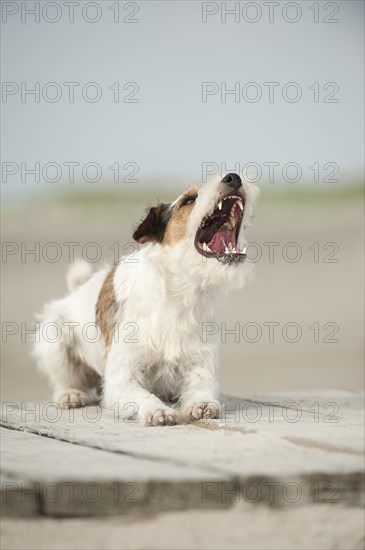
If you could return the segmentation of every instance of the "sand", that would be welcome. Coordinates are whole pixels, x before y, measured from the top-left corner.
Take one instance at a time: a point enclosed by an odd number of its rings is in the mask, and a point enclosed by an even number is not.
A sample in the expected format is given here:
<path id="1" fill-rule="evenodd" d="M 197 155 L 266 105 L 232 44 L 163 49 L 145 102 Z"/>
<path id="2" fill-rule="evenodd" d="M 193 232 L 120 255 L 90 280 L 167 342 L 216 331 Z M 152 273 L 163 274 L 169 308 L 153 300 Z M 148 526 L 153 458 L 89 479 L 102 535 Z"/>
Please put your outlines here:
<path id="1" fill-rule="evenodd" d="M 268 392 L 285 390 L 336 389 L 360 389 L 364 386 L 363 365 L 363 336 L 364 326 L 363 303 L 363 215 L 361 202 L 355 200 L 326 202 L 313 200 L 300 203 L 264 202 L 258 209 L 250 239 L 253 244 L 249 250 L 252 260 L 261 252 L 261 259 L 255 262 L 256 278 L 243 291 L 230 293 L 215 324 L 222 340 L 220 378 L 222 392 L 244 397 L 247 392 Z M 19 253 L 7 257 L 2 267 L 2 320 L 10 330 L 17 330 L 16 334 L 7 336 L 7 342 L 2 344 L 2 400 L 42 400 L 51 397 L 47 381 L 36 369 L 30 354 L 30 345 L 25 331 L 34 329 L 34 316 L 48 300 L 62 296 L 66 291 L 65 276 L 69 263 L 70 242 L 75 242 L 75 257 L 83 251 L 90 258 L 99 250 L 102 259 L 94 266 L 113 261 L 117 249 L 122 254 L 134 250 L 130 229 L 143 212 L 143 205 L 138 205 L 130 210 L 113 208 L 108 216 L 106 207 L 80 211 L 74 207 L 50 207 L 40 212 L 37 208 L 3 216 L 3 240 L 19 247 Z M 51 242 L 56 242 L 61 255 L 59 261 L 53 262 L 43 259 L 56 254 Z M 22 258 L 21 251 L 39 246 L 40 259 L 28 254 Z M 297 254 L 301 256 L 296 262 L 291 261 Z M 97 243 L 98 249 L 87 243 Z"/>

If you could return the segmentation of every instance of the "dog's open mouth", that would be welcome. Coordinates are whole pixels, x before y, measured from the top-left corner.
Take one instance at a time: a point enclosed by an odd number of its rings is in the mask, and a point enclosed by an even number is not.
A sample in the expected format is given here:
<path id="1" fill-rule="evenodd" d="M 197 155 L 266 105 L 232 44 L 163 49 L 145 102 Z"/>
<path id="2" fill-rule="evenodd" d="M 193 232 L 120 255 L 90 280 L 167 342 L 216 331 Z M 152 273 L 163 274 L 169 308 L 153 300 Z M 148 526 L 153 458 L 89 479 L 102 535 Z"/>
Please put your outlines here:
<path id="1" fill-rule="evenodd" d="M 246 257 L 247 246 L 240 250 L 238 243 L 238 237 L 243 217 L 243 212 L 244 206 L 242 197 L 235 195 L 231 195 L 220 199 L 212 214 L 204 218 L 197 232 L 195 240 L 195 245 L 199 253 L 207 257 L 213 257 L 224 263 L 242 262 Z"/>

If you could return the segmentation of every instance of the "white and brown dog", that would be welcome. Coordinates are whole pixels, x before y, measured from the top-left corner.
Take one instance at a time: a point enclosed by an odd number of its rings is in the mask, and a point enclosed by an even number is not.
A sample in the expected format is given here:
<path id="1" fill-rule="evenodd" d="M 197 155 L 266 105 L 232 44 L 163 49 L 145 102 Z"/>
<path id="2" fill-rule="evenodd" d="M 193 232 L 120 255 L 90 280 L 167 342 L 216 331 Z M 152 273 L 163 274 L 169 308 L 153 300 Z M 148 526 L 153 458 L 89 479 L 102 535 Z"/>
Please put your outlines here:
<path id="1" fill-rule="evenodd" d="M 54 399 L 64 408 L 84 406 L 95 401 L 102 388 L 102 402 L 105 407 L 118 407 L 120 417 L 130 416 L 133 410 L 140 423 L 150 426 L 174 424 L 196 419 L 217 417 L 219 412 L 216 372 L 218 364 L 218 338 L 206 342 L 202 336 L 204 324 L 216 320 L 218 302 L 232 288 L 242 288 L 249 274 L 251 264 L 247 262 L 244 230 L 248 225 L 258 188 L 243 183 L 238 175 L 232 173 L 217 182 L 210 181 L 200 189 L 191 187 L 171 204 L 161 204 L 152 208 L 132 236 L 140 244 L 148 243 L 132 256 L 125 256 L 111 268 L 92 274 L 88 263 L 75 263 L 68 275 L 69 295 L 46 306 L 41 318 L 39 334 L 33 350 L 39 366 L 48 376 L 54 389 Z M 98 336 L 85 338 L 85 326 L 93 326 Z"/>

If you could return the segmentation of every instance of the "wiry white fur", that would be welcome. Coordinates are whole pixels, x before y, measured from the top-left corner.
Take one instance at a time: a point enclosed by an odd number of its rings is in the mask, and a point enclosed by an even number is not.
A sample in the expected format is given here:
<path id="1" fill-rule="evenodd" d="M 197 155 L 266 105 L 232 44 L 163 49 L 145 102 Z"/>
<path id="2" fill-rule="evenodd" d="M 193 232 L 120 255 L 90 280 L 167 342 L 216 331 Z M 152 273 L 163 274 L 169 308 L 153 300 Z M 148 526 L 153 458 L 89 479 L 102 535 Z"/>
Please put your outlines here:
<path id="1" fill-rule="evenodd" d="M 67 276 L 67 286 L 69 291 L 72 292 L 78 288 L 78 287 L 84 283 L 91 277 L 92 273 L 92 269 L 90 264 L 82 260 L 76 260 L 75 262 L 69 270 Z"/>
<path id="2" fill-rule="evenodd" d="M 125 417 L 135 413 L 140 422 L 150 424 L 166 424 L 182 421 L 188 414 L 192 418 L 211 417 L 217 415 L 218 390 L 216 380 L 216 372 L 218 365 L 218 342 L 216 337 L 204 342 L 202 337 L 203 323 L 217 321 L 217 309 L 220 301 L 230 288 L 242 288 L 250 273 L 251 264 L 247 262 L 231 265 L 221 263 L 214 258 L 205 259 L 194 247 L 194 239 L 202 219 L 214 209 L 221 192 L 221 182 L 210 182 L 201 189 L 189 219 L 186 238 L 172 246 L 156 243 L 145 245 L 138 253 L 121 258 L 114 275 L 114 290 L 118 311 L 113 342 L 105 361 L 105 343 L 102 337 L 94 343 L 86 342 L 82 329 L 89 323 L 95 323 L 95 305 L 108 270 L 99 271 L 66 297 L 48 304 L 43 312 L 39 343 L 35 343 L 34 352 L 41 369 L 49 375 L 54 389 L 54 397 L 65 406 L 75 406 L 89 402 L 95 397 L 95 388 L 89 380 L 90 371 L 98 372 L 103 381 L 103 405 L 114 409 L 117 402 L 120 416 Z M 74 341 L 70 342 L 69 327 L 63 328 L 59 342 L 49 343 L 42 336 L 42 329 L 51 321 L 63 326 L 64 321 L 78 323 L 74 330 Z M 244 218 L 239 239 L 241 246 L 245 241 L 244 228 L 248 223 L 257 193 L 256 188 L 246 184 L 244 188 L 245 200 Z M 78 264 L 68 279 L 71 288 L 75 288 L 78 282 L 87 278 L 87 271 Z M 164 403 L 177 399 L 181 413 Z"/>

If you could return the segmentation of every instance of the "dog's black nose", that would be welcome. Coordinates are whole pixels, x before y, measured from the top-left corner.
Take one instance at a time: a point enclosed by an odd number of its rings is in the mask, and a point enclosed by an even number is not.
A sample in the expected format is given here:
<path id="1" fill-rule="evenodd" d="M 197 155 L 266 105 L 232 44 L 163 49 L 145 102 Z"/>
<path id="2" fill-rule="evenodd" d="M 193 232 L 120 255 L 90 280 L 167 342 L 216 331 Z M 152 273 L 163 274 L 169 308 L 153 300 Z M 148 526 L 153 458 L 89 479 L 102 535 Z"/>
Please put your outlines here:
<path id="1" fill-rule="evenodd" d="M 234 173 L 228 173 L 222 180 L 222 182 L 225 183 L 231 187 L 237 189 L 242 186 L 242 181 L 239 175 Z"/>

